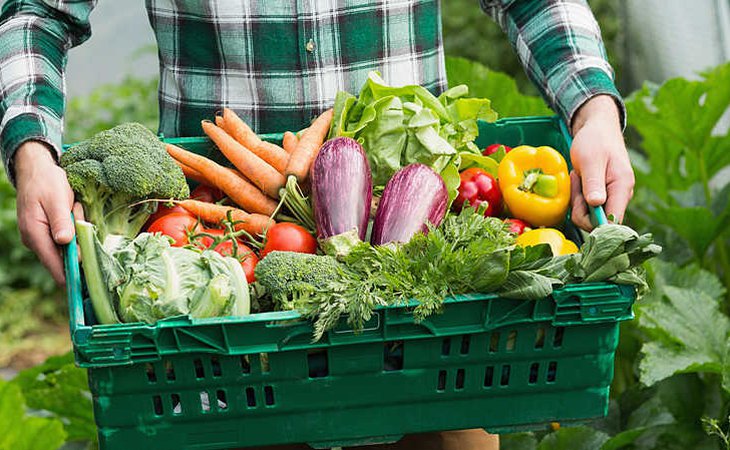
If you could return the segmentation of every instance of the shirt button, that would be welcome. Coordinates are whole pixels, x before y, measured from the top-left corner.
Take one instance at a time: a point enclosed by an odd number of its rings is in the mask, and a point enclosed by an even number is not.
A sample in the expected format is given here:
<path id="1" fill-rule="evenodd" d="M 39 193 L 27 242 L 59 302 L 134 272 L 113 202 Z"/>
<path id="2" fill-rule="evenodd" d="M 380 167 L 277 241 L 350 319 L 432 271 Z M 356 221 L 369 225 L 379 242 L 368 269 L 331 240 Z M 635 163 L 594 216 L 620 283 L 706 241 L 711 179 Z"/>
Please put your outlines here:
<path id="1" fill-rule="evenodd" d="M 314 51 L 315 45 L 314 41 L 311 39 L 306 43 L 305 47 L 306 51 L 310 52 L 310 53 Z"/>

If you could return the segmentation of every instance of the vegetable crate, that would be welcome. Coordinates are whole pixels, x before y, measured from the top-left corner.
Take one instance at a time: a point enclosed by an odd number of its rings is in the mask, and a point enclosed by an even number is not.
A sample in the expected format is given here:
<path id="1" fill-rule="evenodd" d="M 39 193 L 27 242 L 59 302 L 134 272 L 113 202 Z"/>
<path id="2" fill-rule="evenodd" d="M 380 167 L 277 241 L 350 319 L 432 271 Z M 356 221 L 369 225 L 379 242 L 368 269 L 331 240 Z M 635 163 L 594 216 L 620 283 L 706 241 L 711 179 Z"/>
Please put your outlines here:
<path id="1" fill-rule="evenodd" d="M 379 309 L 360 334 L 355 334 L 344 324 L 312 344 L 312 327 L 295 312 L 262 313 L 240 318 L 194 319 L 179 317 L 148 324 L 94 325 L 90 306 L 84 298 L 74 242 L 65 251 L 71 334 L 78 365 L 87 368 L 101 450 L 134 448 L 181 449 L 221 449 L 291 443 L 309 443 L 314 449 L 393 441 L 408 433 L 483 427 L 492 433 L 545 428 L 549 422 L 579 421 L 606 415 L 620 320 L 632 319 L 633 288 L 607 283 L 569 285 L 538 301 L 509 300 L 490 295 L 470 295 L 445 300 L 444 312 L 416 324 L 408 306 Z M 480 124 L 480 148 L 489 143 L 551 145 L 567 155 L 568 141 L 558 118 L 534 117 Z M 191 138 L 170 140 L 205 155 L 213 150 L 206 139 Z M 574 229 L 568 236 L 581 237 Z"/>

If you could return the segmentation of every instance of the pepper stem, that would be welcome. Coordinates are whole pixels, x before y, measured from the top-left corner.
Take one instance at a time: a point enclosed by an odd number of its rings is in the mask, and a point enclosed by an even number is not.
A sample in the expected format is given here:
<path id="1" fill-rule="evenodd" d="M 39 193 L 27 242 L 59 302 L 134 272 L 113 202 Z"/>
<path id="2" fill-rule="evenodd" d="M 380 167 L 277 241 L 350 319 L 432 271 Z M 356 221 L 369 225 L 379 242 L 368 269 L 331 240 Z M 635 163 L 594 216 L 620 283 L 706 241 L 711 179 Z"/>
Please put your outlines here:
<path id="1" fill-rule="evenodd" d="M 543 197 L 553 198 L 557 196 L 558 190 L 557 180 L 555 176 L 543 173 L 541 169 L 532 169 L 524 172 L 524 179 L 519 189 L 527 192 L 531 192 Z"/>

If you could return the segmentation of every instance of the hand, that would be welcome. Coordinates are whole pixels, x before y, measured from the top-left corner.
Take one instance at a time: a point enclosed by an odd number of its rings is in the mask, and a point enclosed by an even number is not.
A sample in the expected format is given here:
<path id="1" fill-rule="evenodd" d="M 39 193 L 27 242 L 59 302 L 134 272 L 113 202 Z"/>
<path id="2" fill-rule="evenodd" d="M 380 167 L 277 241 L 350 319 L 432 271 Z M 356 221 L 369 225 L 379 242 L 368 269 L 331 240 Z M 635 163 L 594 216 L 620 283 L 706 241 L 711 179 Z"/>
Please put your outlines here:
<path id="1" fill-rule="evenodd" d="M 16 152 L 14 159 L 17 193 L 17 207 L 18 225 L 22 242 L 35 253 L 59 285 L 63 285 L 65 281 L 63 261 L 58 245 L 69 244 L 74 234 L 74 227 L 70 215 L 73 205 L 73 193 L 69 185 L 64 171 L 56 163 L 48 146 L 38 141 L 26 141 Z"/>
<path id="2" fill-rule="evenodd" d="M 622 222 L 626 208 L 632 196 L 635 179 L 622 134 L 618 108 L 613 98 L 607 95 L 600 95 L 590 99 L 580 108 L 574 117 L 572 130 L 574 138 L 570 153 L 574 171 L 571 174 L 571 187 L 572 221 L 583 230 L 592 230 L 588 206 L 604 205 L 607 215 L 618 223 Z"/>

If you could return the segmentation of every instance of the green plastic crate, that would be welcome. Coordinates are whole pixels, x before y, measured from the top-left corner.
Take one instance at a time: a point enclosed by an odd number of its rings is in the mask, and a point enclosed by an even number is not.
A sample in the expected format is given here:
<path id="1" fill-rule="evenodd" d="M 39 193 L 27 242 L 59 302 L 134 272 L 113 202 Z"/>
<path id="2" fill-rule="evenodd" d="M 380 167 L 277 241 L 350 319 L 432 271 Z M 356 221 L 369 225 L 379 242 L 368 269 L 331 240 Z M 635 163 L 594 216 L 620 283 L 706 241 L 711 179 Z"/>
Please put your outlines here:
<path id="1" fill-rule="evenodd" d="M 176 449 L 219 449 L 303 442 L 319 448 L 394 441 L 409 433 L 482 427 L 493 433 L 546 427 L 548 423 L 581 421 L 606 415 L 620 320 L 632 319 L 633 288 L 608 283 L 572 284 L 554 292 L 552 296 L 535 302 L 503 299 L 490 295 L 470 295 L 446 300 L 445 311 L 416 325 L 407 307 L 389 307 L 378 310 L 361 334 L 355 334 L 345 325 L 327 334 L 321 342 L 311 343 L 312 327 L 295 312 L 264 313 L 241 318 L 196 319 L 176 318 L 148 324 L 94 325 L 89 303 L 84 298 L 74 242 L 65 251 L 71 335 L 78 365 L 88 369 L 101 450 L 137 448 Z M 550 145 L 567 154 L 569 141 L 560 120 L 550 117 L 532 117 L 480 124 L 480 146 L 492 143 Z M 202 154 L 211 154 L 212 148 L 204 138 L 168 139 Z M 567 235 L 581 238 L 575 230 Z"/>

